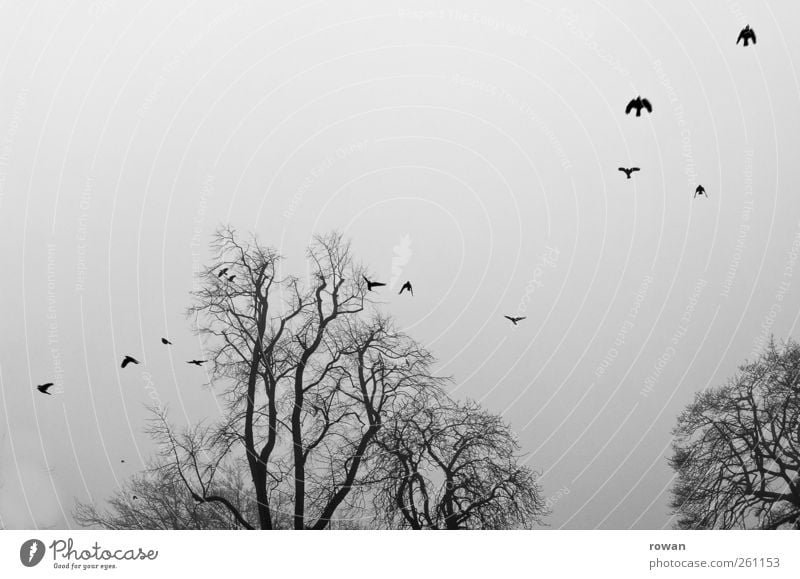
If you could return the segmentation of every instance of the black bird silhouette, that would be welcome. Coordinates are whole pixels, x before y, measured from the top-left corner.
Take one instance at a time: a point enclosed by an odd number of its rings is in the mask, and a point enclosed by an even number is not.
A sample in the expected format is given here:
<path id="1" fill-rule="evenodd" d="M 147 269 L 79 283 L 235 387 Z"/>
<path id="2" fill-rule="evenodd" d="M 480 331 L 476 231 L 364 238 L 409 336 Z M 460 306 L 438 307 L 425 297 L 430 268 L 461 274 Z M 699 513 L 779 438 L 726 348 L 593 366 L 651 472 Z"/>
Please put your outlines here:
<path id="1" fill-rule="evenodd" d="M 387 285 L 385 283 L 377 282 L 373 282 L 369 280 L 366 276 L 362 276 L 365 281 L 366 281 L 367 285 L 368 291 L 372 291 L 374 287 L 379 287 Z"/>
<path id="2" fill-rule="evenodd" d="M 139 364 L 140 362 L 136 359 L 131 356 L 127 355 L 126 355 L 123 360 L 121 366 L 121 368 L 125 368 L 128 364 L 132 363 L 135 364 Z"/>
<path id="3" fill-rule="evenodd" d="M 135 495 L 133 495 L 132 499 L 134 500 L 138 500 L 138 497 Z"/>
<path id="4" fill-rule="evenodd" d="M 232 275 L 227 278 L 229 282 L 233 282 L 236 276 L 237 275 Z"/>
<path id="5" fill-rule="evenodd" d="M 205 363 L 207 361 L 205 360 L 191 360 L 186 362 L 189 364 L 192 364 L 198 366 L 198 367 Z"/>
<path id="6" fill-rule="evenodd" d="M 627 179 L 631 179 L 631 174 L 634 172 L 640 171 L 640 168 L 636 167 L 629 168 L 619 167 L 618 170 L 623 172 L 627 175 Z"/>
<path id="7" fill-rule="evenodd" d="M 697 187 L 693 198 L 696 198 L 698 194 L 699 195 L 703 195 L 707 197 L 708 199 L 708 196 L 703 186 L 702 185 L 698 185 Z"/>
<path id="8" fill-rule="evenodd" d="M 645 98 L 638 96 L 629 102 L 625 111 L 627 115 L 634 109 L 636 109 L 636 115 L 637 117 L 641 116 L 641 111 L 643 107 L 648 113 L 652 113 L 652 106 L 650 102 Z"/>
<path id="9" fill-rule="evenodd" d="M 51 383 L 44 383 L 46 384 L 37 385 L 37 390 L 43 394 L 52 395 L 49 391 L 47 390 L 55 384 Z"/>
<path id="10" fill-rule="evenodd" d="M 515 326 L 519 324 L 517 323 L 523 320 L 527 318 L 525 317 L 513 317 L 505 315 L 504 317 L 512 322 Z"/>
<path id="11" fill-rule="evenodd" d="M 756 36 L 754 32 L 747 24 L 746 27 L 740 31 L 736 44 L 743 40 L 743 45 L 747 48 L 749 40 L 752 40 L 753 44 L 756 44 Z"/>
<path id="12" fill-rule="evenodd" d="M 162 337 L 161 340 L 162 344 L 167 345 L 172 345 L 172 342 L 167 339 Z"/>
<path id="13" fill-rule="evenodd" d="M 123 459 L 119 462 L 124 463 L 125 463 L 125 460 Z"/>
<path id="14" fill-rule="evenodd" d="M 400 295 L 406 290 L 408 290 L 411 294 L 413 297 L 413 290 L 412 285 L 410 281 L 406 281 L 401 288 L 399 294 Z"/>
<path id="15" fill-rule="evenodd" d="M 229 268 L 227 267 L 223 268 L 218 272 L 218 278 L 220 278 L 226 274 Z"/>

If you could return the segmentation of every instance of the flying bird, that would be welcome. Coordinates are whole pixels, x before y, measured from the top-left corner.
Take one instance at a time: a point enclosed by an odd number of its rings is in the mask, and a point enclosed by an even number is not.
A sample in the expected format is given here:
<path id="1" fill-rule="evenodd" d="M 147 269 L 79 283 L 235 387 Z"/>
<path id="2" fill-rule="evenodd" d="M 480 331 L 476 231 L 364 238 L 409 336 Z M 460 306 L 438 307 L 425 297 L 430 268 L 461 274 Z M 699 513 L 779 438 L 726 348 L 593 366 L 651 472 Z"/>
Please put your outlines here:
<path id="1" fill-rule="evenodd" d="M 747 47 L 749 40 L 752 40 L 753 44 L 756 44 L 756 36 L 754 32 L 747 24 L 746 27 L 740 31 L 736 44 L 738 45 L 740 41 L 743 41 L 743 46 Z"/>
<path id="2" fill-rule="evenodd" d="M 124 463 L 125 463 L 125 460 L 123 459 L 119 462 Z"/>
<path id="3" fill-rule="evenodd" d="M 37 390 L 43 394 L 52 395 L 49 391 L 47 390 L 55 384 L 51 383 L 44 383 L 46 384 L 37 385 Z"/>
<path id="4" fill-rule="evenodd" d="M 406 290 L 408 290 L 411 294 L 413 297 L 413 290 L 412 285 L 410 281 L 406 281 L 401 288 L 399 294 L 400 295 Z"/>
<path id="5" fill-rule="evenodd" d="M 636 109 L 636 115 L 637 117 L 641 116 L 641 111 L 643 107 L 648 113 L 652 113 L 652 106 L 650 102 L 645 98 L 644 99 L 639 96 L 629 102 L 625 111 L 627 115 L 634 109 Z"/>
<path id="6" fill-rule="evenodd" d="M 223 268 L 218 272 L 218 278 L 220 278 L 226 274 L 229 268 L 227 267 Z"/>
<path id="7" fill-rule="evenodd" d="M 621 167 L 619 167 L 618 170 L 625 173 L 627 177 L 627 179 L 631 179 L 631 174 L 634 172 L 640 171 L 640 168 L 636 167 L 627 168 Z"/>
<path id="8" fill-rule="evenodd" d="M 123 360 L 121 364 L 121 368 L 126 368 L 127 365 L 131 363 L 135 364 L 139 364 L 140 362 L 136 359 L 131 356 L 127 355 L 126 355 Z"/>
<path id="9" fill-rule="evenodd" d="M 366 281 L 367 285 L 368 291 L 372 291 L 374 289 L 372 288 L 384 286 L 387 284 L 380 282 L 373 282 L 369 280 L 366 276 L 362 276 L 365 281 Z"/>
<path id="10" fill-rule="evenodd" d="M 519 324 L 517 323 L 523 320 L 527 318 L 525 317 L 514 317 L 505 315 L 504 317 L 512 322 L 515 326 Z"/>
<path id="11" fill-rule="evenodd" d="M 161 343 L 165 345 L 172 345 L 172 342 L 167 339 L 162 337 L 161 339 Z"/>
<path id="12" fill-rule="evenodd" d="M 694 198 L 698 197 L 697 196 L 697 195 L 706 196 L 708 199 L 708 196 L 703 186 L 702 185 L 698 185 L 695 191 Z"/>
<path id="13" fill-rule="evenodd" d="M 229 282 L 233 282 L 236 276 L 237 275 L 232 275 L 227 278 Z"/>
<path id="14" fill-rule="evenodd" d="M 192 364 L 198 366 L 198 367 L 205 363 L 207 361 L 205 360 L 191 360 L 186 362 L 189 364 Z"/>

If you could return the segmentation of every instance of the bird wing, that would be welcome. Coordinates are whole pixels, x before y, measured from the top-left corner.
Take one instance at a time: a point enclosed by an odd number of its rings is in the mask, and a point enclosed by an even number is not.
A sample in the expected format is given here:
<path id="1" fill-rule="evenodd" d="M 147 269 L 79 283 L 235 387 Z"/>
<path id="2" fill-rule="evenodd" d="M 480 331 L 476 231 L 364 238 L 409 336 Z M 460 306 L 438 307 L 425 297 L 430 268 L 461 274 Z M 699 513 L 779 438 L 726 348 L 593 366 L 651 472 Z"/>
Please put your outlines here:
<path id="1" fill-rule="evenodd" d="M 740 41 L 744 39 L 745 35 L 745 32 L 746 31 L 742 30 L 739 35 L 737 39 L 736 44 L 738 45 Z"/>
<path id="2" fill-rule="evenodd" d="M 385 286 L 386 284 L 387 283 L 376 282 L 372 282 L 371 286 L 376 287 Z"/>
<path id="3" fill-rule="evenodd" d="M 751 30 L 750 35 L 752 40 L 755 45 L 756 43 L 756 36 L 754 32 L 754 31 Z"/>
<path id="4" fill-rule="evenodd" d="M 625 113 L 628 114 L 635 108 L 636 103 L 635 99 L 629 102 L 625 110 Z"/>
<path id="5" fill-rule="evenodd" d="M 625 172 L 627 174 L 628 169 L 621 167 L 619 167 L 618 170 L 622 172 Z"/>
<path id="6" fill-rule="evenodd" d="M 640 168 L 636 167 L 634 167 L 629 170 L 632 172 L 640 171 Z"/>
<path id="7" fill-rule="evenodd" d="M 648 99 L 642 99 L 642 104 L 644 107 L 648 112 L 652 112 L 652 106 Z"/>
<path id="8" fill-rule="evenodd" d="M 126 357 L 122 362 L 121 367 L 124 368 L 129 364 L 130 360 Z"/>
<path id="9" fill-rule="evenodd" d="M 515 321 L 515 319 L 509 316 L 505 315 L 504 316 L 505 318 L 513 322 Z"/>

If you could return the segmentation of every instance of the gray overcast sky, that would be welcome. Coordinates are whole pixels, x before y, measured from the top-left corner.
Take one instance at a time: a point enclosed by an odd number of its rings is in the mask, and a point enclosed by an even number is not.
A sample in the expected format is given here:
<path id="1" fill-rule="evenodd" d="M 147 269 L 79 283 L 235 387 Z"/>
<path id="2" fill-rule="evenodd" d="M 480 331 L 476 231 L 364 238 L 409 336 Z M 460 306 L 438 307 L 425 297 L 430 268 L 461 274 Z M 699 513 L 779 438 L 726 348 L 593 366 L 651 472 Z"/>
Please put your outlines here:
<path id="1" fill-rule="evenodd" d="M 506 1 L 404 2 L 404 10 L 386 1 L 135 2 L 6 3 L 0 26 L 0 320 L 0 528 L 70 526 L 74 500 L 101 499 L 140 467 L 153 448 L 143 431 L 146 403 L 168 404 L 176 421 L 193 420 L 219 412 L 203 371 L 183 363 L 204 353 L 184 315 L 196 269 L 206 262 L 209 234 L 224 221 L 253 232 L 302 268 L 303 248 L 313 233 L 341 229 L 352 239 L 357 256 L 382 280 L 413 280 L 416 296 L 408 300 L 386 290 L 386 305 L 401 325 L 439 356 L 441 372 L 456 377 L 456 396 L 475 398 L 510 421 L 553 506 L 553 528 L 660 528 L 670 526 L 668 509 L 670 431 L 680 410 L 698 390 L 721 383 L 773 332 L 780 338 L 798 335 L 800 273 L 794 269 L 800 242 L 800 87 L 794 60 L 800 53 L 795 3 L 735 2 Z M 639 93 L 653 101 L 653 115 L 624 116 L 625 104 Z M 749 22 L 758 34 L 757 46 L 735 46 L 738 31 Z M 51 398 L 34 393 L 33 384 L 55 380 L 61 392 Z M 118 366 L 124 352 L 140 357 L 144 364 L 120 373 Z M 501 315 L 513 313 L 529 317 L 515 329 Z M 616 167 L 641 166 L 630 181 Z M 696 184 L 703 183 L 709 198 L 691 198 Z M 162 334 L 176 342 L 170 350 L 159 344 Z"/>

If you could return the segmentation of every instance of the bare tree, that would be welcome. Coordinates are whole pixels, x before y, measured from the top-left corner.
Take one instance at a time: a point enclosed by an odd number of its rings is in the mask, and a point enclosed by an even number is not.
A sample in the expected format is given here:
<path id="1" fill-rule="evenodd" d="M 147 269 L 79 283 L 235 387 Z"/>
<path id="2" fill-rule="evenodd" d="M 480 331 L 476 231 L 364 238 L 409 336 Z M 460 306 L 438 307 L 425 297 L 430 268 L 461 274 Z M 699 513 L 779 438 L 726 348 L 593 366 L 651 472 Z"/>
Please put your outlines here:
<path id="1" fill-rule="evenodd" d="M 772 529 L 789 527 L 800 530 L 800 397 L 800 345 L 791 341 L 779 349 L 772 340 L 764 353 L 755 362 L 742 366 L 737 374 L 723 386 L 699 394 L 678 418 L 670 464 L 677 474 L 672 503 L 679 528 L 714 529 L 753 528 Z"/>
<path id="2" fill-rule="evenodd" d="M 122 485 L 109 500 L 107 510 L 100 511 L 93 503 L 79 503 L 75 512 L 75 517 L 79 524 L 113 530 L 132 529 L 207 529 L 215 530 L 236 529 L 243 527 L 226 508 L 212 501 L 198 501 L 170 463 L 151 463 L 144 472 L 133 476 Z M 217 477 L 217 486 L 214 491 L 242 512 L 252 511 L 255 507 L 240 472 L 227 470 Z"/>
<path id="3" fill-rule="evenodd" d="M 383 429 L 380 439 L 380 451 L 373 474 L 379 488 L 374 497 L 375 511 L 387 526 L 416 529 L 493 529 L 528 528 L 540 523 L 546 512 L 545 503 L 534 472 L 519 464 L 518 445 L 508 426 L 497 416 L 490 414 L 472 402 L 460 404 L 434 392 L 428 392 L 406 407 L 404 416 Z"/>
<path id="4" fill-rule="evenodd" d="M 224 521 L 230 528 L 303 529 L 386 527 L 437 528 L 501 528 L 534 524 L 544 509 L 533 473 L 517 464 L 516 443 L 501 420 L 480 411 L 476 404 L 458 406 L 444 394 L 444 380 L 432 375 L 433 356 L 379 312 L 364 281 L 367 272 L 352 260 L 349 246 L 338 234 L 316 237 L 307 252 L 309 271 L 304 279 L 282 273 L 282 261 L 275 251 L 253 240 L 243 241 L 232 229 L 222 229 L 214 239 L 214 265 L 203 272 L 189 312 L 213 362 L 211 385 L 225 404 L 222 416 L 215 423 L 190 425 L 180 430 L 171 425 L 165 412 L 156 412 L 149 432 L 159 445 L 158 470 L 148 479 L 137 479 L 111 502 L 112 512 L 101 513 L 86 504 L 80 507 L 78 520 L 111 528 L 138 528 L 142 525 L 212 528 Z M 402 458 L 407 448 L 419 455 L 411 458 L 431 469 L 427 478 L 413 479 L 410 503 L 388 501 L 396 483 L 408 478 Z M 137 518 L 128 495 L 135 488 L 143 497 L 159 490 L 173 494 L 180 507 L 161 508 L 157 498 L 137 504 L 151 506 L 148 517 Z M 439 475 L 447 486 L 444 492 L 426 497 L 422 504 L 413 502 L 431 488 Z M 416 509 L 432 512 L 409 522 L 406 511 Z M 194 508 L 206 518 L 197 520 Z"/>
<path id="5" fill-rule="evenodd" d="M 358 486 L 365 455 L 385 420 L 396 412 L 419 388 L 436 387 L 437 381 L 428 370 L 432 357 L 412 340 L 392 327 L 391 321 L 367 309 L 370 305 L 363 279 L 365 271 L 352 262 L 349 245 L 337 234 L 316 238 L 308 252 L 311 280 L 304 285 L 296 276 L 281 276 L 278 254 L 253 240 L 244 244 L 231 229 L 217 234 L 215 266 L 205 271 L 190 314 L 197 315 L 199 332 L 207 341 L 214 367 L 214 384 L 222 389 L 227 411 L 225 419 L 212 430 L 196 431 L 179 439 L 164 419 L 153 431 L 196 500 L 222 503 L 244 527 L 276 528 L 276 505 L 292 504 L 292 528 L 328 528 L 338 508 L 345 507 L 348 495 Z M 246 515 L 220 497 L 209 494 L 219 464 L 235 459 L 238 452 L 246 460 L 257 507 L 258 520 L 248 521 Z"/>

